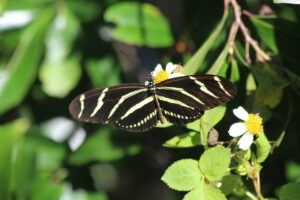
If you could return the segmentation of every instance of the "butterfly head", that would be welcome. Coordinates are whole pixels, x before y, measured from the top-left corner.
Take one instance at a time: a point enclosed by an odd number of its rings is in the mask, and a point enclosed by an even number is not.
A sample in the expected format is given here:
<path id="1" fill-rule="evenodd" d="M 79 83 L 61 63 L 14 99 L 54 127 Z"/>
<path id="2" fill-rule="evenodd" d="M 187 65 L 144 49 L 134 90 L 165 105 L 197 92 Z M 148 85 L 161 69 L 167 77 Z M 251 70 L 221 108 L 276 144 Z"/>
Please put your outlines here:
<path id="1" fill-rule="evenodd" d="M 154 83 L 153 74 L 152 71 L 147 77 L 147 79 L 144 84 L 145 84 L 146 87 L 153 87 Z"/>

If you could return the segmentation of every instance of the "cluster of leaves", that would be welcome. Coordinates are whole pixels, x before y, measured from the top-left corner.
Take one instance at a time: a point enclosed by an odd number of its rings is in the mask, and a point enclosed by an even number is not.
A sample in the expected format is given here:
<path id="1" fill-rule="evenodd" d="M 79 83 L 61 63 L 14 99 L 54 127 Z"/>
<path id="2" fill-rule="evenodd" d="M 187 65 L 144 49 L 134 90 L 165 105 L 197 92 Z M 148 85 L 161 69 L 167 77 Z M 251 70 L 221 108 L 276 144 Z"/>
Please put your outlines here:
<path id="1" fill-rule="evenodd" d="M 79 149 L 76 140 L 84 140 L 86 132 L 69 119 L 59 116 L 52 117 L 49 113 L 46 120 L 39 124 L 40 119 L 34 119 L 44 112 L 47 112 L 47 108 L 40 109 L 37 116 L 29 105 L 23 103 L 26 98 L 32 98 L 36 106 L 48 106 L 41 103 L 50 97 L 60 99 L 66 98 L 77 85 L 83 74 L 82 65 L 84 53 L 75 48 L 83 33 L 82 26 L 95 20 L 100 20 L 101 6 L 95 2 L 91 1 L 87 4 L 83 1 L 59 1 L 52 3 L 37 0 L 33 2 L 27 1 L 21 2 L 7 2 L 5 9 L 1 7 L 3 14 L 3 20 L 11 14 L 14 19 L 18 14 L 29 20 L 23 24 L 18 21 L 13 24 L 5 24 L 5 19 L 0 29 L 1 33 L 0 84 L 0 114 L 5 122 L 11 118 L 11 113 L 17 113 L 13 120 L 0 126 L 0 186 L 0 199 L 10 199 L 14 196 L 18 199 L 72 199 L 103 200 L 108 198 L 102 189 L 109 186 L 102 185 L 97 192 L 88 192 L 84 190 L 74 190 L 66 180 L 69 174 L 65 165 L 81 166 L 92 161 L 105 162 L 114 161 L 129 155 L 137 154 L 140 150 L 140 145 L 125 140 L 121 146 L 114 144 L 113 133 L 117 130 L 110 128 L 102 128 L 90 132 L 90 136 Z M 138 17 L 139 11 L 137 3 L 128 3 L 112 4 L 103 15 L 106 22 L 113 22 L 119 25 L 118 29 L 111 30 L 109 37 L 130 42 L 140 42 L 139 36 L 140 32 Z M 120 82 L 119 65 L 111 55 L 106 55 L 99 59 L 84 59 L 84 67 L 94 87 L 113 85 Z M 150 35 L 147 45 L 161 47 L 173 43 L 169 26 L 166 20 L 154 6 L 147 3 L 144 7 L 146 21 L 151 23 L 144 28 Z M 100 179 L 106 178 L 106 185 L 115 182 L 115 175 L 111 177 L 97 174 L 93 169 L 101 168 L 102 164 L 94 164 L 90 170 L 96 188 Z M 66 115 L 69 97 L 63 108 L 59 115 Z M 133 35 L 134 40 L 128 40 L 128 35 Z M 115 170 L 110 164 L 109 169 L 115 174 Z M 53 110 L 60 110 L 53 108 L 49 108 Z M 129 11 L 133 15 L 128 15 Z"/>
<path id="2" fill-rule="evenodd" d="M 222 178 L 227 172 L 229 167 L 230 161 L 230 148 L 219 147 L 211 148 L 203 153 L 200 158 L 199 161 L 190 159 L 186 159 L 180 160 L 171 165 L 166 171 L 162 179 L 163 181 L 167 183 L 170 188 L 180 191 L 191 191 L 185 195 L 184 200 L 205 199 L 226 199 L 224 194 L 222 194 L 220 190 L 207 183 L 213 183 L 222 180 Z"/>
<path id="3" fill-rule="evenodd" d="M 10 11 L 22 13 L 24 9 L 29 20 L 25 23 L 6 27 L 0 25 L 0 118 L 6 123 L 0 124 L 0 199 L 73 199 L 102 200 L 109 199 L 104 192 L 114 185 L 117 178 L 115 166 L 110 163 L 130 155 L 137 155 L 142 148 L 139 143 L 124 139 L 119 130 L 108 127 L 92 130 L 80 128 L 71 120 L 61 116 L 67 115 L 68 103 L 79 87 L 88 88 L 79 81 L 88 78 L 94 87 L 113 85 L 120 83 L 121 68 L 113 54 L 106 46 L 94 47 L 108 41 L 120 41 L 127 44 L 155 48 L 173 47 L 175 40 L 172 35 L 169 21 L 156 6 L 147 3 L 108 1 L 104 2 L 77 0 L 58 0 L 54 2 L 46 2 L 41 0 L 16 2 L 0 0 L 0 13 L 5 17 Z M 239 93 L 234 105 L 245 104 L 249 111 L 260 113 L 264 121 L 271 124 L 266 133 L 259 136 L 255 142 L 256 150 L 240 151 L 233 145 L 210 147 L 211 144 L 224 144 L 211 134 L 217 129 L 226 134 L 227 129 L 219 129 L 221 120 L 230 115 L 231 106 L 220 106 L 206 112 L 202 118 L 186 126 L 187 132 L 169 139 L 164 143 L 164 147 L 173 148 L 187 148 L 203 146 L 205 150 L 199 160 L 183 159 L 172 164 L 165 172 L 162 179 L 171 189 L 188 192 L 183 199 L 224 199 L 228 197 L 238 199 L 255 198 L 243 176 L 247 175 L 251 179 L 256 178 L 269 154 L 281 142 L 285 132 L 295 133 L 294 126 L 287 126 L 291 119 L 298 117 L 290 111 L 299 109 L 293 102 L 299 96 L 299 64 L 298 47 L 300 43 L 298 14 L 295 9 L 281 5 L 276 11 L 275 15 L 264 17 L 252 15 L 247 18 L 250 32 L 254 34 L 264 50 L 271 57 L 270 61 L 249 63 L 245 56 L 248 51 L 243 39 L 237 37 L 229 41 L 228 31 L 235 19 L 232 9 L 226 9 L 220 21 L 195 53 L 185 52 L 181 56 L 185 74 L 204 72 L 228 77 L 238 85 Z M 88 171 L 93 180 L 94 192 L 82 189 L 74 189 L 68 180 L 73 174 L 68 166 L 82 166 L 89 164 Z M 299 199 L 299 183 L 289 183 L 281 187 L 278 197 L 282 200 Z M 291 162 L 287 164 L 287 180 L 295 182 L 299 181 L 299 164 Z M 271 148 L 267 133 L 274 133 L 279 138 Z M 288 116 L 279 120 L 280 128 L 274 125 L 278 116 Z M 85 30 L 96 26 L 100 26 L 99 30 Z M 258 52 L 251 52 L 250 56 L 252 60 Z M 271 185 L 271 178 L 263 181 Z M 115 142 L 115 138 L 122 140 L 121 144 Z M 78 138 L 85 141 L 78 144 Z M 114 27 L 106 25 L 114 22 Z M 167 54 L 164 60 L 170 59 Z M 182 38 L 190 37 L 183 34 Z M 87 130 L 89 136 L 85 139 Z"/>

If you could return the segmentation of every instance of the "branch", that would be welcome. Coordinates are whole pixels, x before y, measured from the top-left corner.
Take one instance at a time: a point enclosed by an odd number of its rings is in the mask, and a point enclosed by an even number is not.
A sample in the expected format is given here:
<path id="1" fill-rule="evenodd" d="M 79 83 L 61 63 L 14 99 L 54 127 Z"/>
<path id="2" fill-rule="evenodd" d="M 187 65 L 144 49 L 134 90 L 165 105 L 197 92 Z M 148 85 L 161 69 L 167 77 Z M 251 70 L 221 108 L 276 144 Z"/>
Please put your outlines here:
<path id="1" fill-rule="evenodd" d="M 233 6 L 232 7 L 234 11 L 235 20 L 232 25 L 231 29 L 237 30 L 233 35 L 229 34 L 229 39 L 233 44 L 237 34 L 238 29 L 239 31 L 240 29 L 242 33 L 245 40 L 245 49 L 246 47 L 245 55 L 247 63 L 251 63 L 250 54 L 250 46 L 255 50 L 256 54 L 257 60 L 264 62 L 270 59 L 269 55 L 260 48 L 257 41 L 256 40 L 252 38 L 248 29 L 245 25 L 241 18 L 242 12 L 245 13 L 250 13 L 246 11 L 242 11 L 236 0 L 225 0 L 225 9 L 227 8 L 229 4 Z"/>

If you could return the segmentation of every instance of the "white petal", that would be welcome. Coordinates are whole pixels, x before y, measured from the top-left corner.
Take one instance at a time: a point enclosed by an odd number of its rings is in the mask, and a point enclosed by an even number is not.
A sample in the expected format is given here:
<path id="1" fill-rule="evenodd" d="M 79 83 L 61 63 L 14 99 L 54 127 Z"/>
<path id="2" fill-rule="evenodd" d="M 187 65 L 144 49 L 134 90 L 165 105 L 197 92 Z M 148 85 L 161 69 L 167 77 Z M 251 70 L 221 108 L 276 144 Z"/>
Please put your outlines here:
<path id="1" fill-rule="evenodd" d="M 235 137 L 237 137 L 245 133 L 246 133 L 246 127 L 244 123 L 240 122 L 236 123 L 235 123 L 231 125 L 228 132 L 230 136 Z"/>
<path id="2" fill-rule="evenodd" d="M 239 106 L 239 107 L 233 110 L 234 115 L 240 119 L 245 121 L 246 120 L 247 120 L 249 115 L 248 113 L 243 107 Z"/>
<path id="3" fill-rule="evenodd" d="M 159 71 L 163 70 L 161 64 L 157 64 L 157 65 L 154 70 L 152 74 L 153 77 L 155 77 Z"/>
<path id="4" fill-rule="evenodd" d="M 168 62 L 170 63 L 167 63 L 166 67 L 166 71 L 169 75 L 173 73 L 172 72 L 176 69 L 176 65 L 172 64 L 174 63 Z"/>
<path id="5" fill-rule="evenodd" d="M 249 149 L 253 141 L 253 139 L 254 139 L 252 134 L 246 133 L 240 138 L 239 142 L 238 140 L 238 145 L 240 149 L 245 150 Z"/>
<path id="6" fill-rule="evenodd" d="M 181 77 L 182 76 L 186 76 L 184 74 L 180 73 L 173 73 L 168 77 L 172 78 Z"/>

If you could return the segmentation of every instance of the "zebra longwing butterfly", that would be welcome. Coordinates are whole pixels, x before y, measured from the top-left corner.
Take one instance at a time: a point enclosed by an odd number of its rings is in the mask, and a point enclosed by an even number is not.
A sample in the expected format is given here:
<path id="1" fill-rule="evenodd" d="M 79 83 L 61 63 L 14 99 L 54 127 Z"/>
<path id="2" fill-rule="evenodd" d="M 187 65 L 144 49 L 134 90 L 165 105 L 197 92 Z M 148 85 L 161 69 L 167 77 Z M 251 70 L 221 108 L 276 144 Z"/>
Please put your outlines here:
<path id="1" fill-rule="evenodd" d="M 80 95 L 73 100 L 69 106 L 69 110 L 72 116 L 80 121 L 101 124 L 113 124 L 128 131 L 139 132 L 144 132 L 154 127 L 159 121 L 163 124 L 166 120 L 172 123 L 181 125 L 189 123 L 201 117 L 204 111 L 231 100 L 235 96 L 236 90 L 234 84 L 225 78 L 213 75 L 206 75 L 184 76 L 168 79 L 158 83 L 154 84 L 154 78 L 151 73 L 144 84 L 132 83 L 134 84 L 124 84 L 116 86 L 90 90 Z"/>

